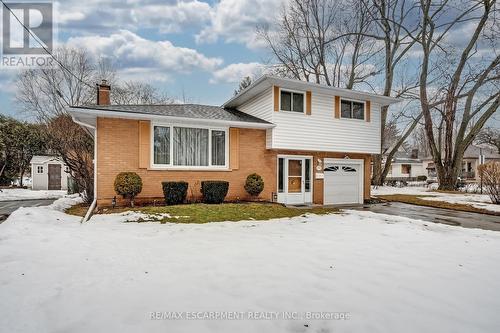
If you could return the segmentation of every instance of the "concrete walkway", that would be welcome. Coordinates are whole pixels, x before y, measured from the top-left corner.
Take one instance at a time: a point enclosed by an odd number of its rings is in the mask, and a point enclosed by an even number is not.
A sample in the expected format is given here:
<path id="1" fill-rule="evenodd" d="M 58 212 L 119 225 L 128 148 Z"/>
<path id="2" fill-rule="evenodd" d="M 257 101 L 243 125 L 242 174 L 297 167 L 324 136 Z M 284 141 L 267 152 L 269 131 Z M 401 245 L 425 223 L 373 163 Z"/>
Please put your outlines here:
<path id="1" fill-rule="evenodd" d="M 52 204 L 56 199 L 36 199 L 34 200 L 27 200 L 5 201 L 0 201 L 0 223 L 4 221 L 10 214 L 16 210 L 21 207 L 31 207 L 46 206 Z"/>
<path id="2" fill-rule="evenodd" d="M 500 231 L 500 216 L 489 215 L 485 214 L 467 212 L 438 208 L 421 206 L 395 202 L 389 202 L 380 204 L 366 205 L 359 207 L 351 208 L 353 209 L 371 211 L 377 213 L 400 216 L 432 222 L 468 228 L 478 228 L 486 230 Z"/>

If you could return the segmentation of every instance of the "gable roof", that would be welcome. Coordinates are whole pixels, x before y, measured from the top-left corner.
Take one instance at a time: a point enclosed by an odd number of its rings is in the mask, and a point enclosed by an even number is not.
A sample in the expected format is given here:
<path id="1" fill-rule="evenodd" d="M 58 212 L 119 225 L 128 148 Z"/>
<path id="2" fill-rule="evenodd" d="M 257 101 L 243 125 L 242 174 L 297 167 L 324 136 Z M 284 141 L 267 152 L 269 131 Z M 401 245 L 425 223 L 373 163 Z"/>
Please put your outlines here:
<path id="1" fill-rule="evenodd" d="M 272 123 L 231 108 L 225 108 L 218 106 L 191 104 L 166 104 L 162 105 L 92 105 L 71 107 L 70 112 L 88 115 L 133 118 L 144 118 L 144 116 L 163 117 L 168 117 L 174 119 L 184 119 L 201 120 L 217 122 L 217 121 L 234 123 L 247 124 L 251 127 L 254 125 L 262 125 L 262 127 L 270 127 L 274 126 Z"/>
<path id="2" fill-rule="evenodd" d="M 62 163 L 63 163 L 62 159 L 60 157 L 56 156 L 37 155 L 36 155 L 34 156 L 33 156 L 30 162 L 30 164 L 43 164 L 50 161 L 56 161 Z"/>
<path id="3" fill-rule="evenodd" d="M 486 159 L 496 159 L 500 160 L 500 154 L 499 154 L 497 149 L 489 146 L 481 146 L 471 145 L 465 150 L 463 158 L 466 159 L 478 159 L 480 155 L 484 155 Z M 428 156 L 423 159 L 424 160 L 433 160 L 432 156 Z"/>
<path id="4" fill-rule="evenodd" d="M 302 90 L 309 90 L 315 92 L 329 93 L 333 95 L 348 98 L 369 100 L 374 102 L 383 106 L 401 102 L 397 98 L 359 91 L 329 86 L 312 82 L 308 82 L 294 79 L 290 79 L 269 75 L 263 75 L 249 86 L 223 104 L 223 107 L 235 108 L 261 93 L 272 86 L 277 86 L 289 89 Z"/>
<path id="5" fill-rule="evenodd" d="M 496 159 L 500 159 L 500 155 L 498 152 L 498 150 L 491 147 L 481 147 L 473 145 L 471 145 L 465 150 L 464 154 L 464 158 L 477 158 L 481 155 L 485 156 L 485 158 Z"/>

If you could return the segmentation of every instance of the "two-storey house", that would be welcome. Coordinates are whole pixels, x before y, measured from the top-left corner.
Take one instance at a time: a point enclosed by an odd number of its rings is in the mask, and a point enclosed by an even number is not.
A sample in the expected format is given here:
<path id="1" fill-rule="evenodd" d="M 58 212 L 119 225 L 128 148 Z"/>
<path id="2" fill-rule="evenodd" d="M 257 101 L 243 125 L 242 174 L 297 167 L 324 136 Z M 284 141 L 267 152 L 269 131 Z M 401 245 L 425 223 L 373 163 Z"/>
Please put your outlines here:
<path id="1" fill-rule="evenodd" d="M 371 155 L 380 153 L 380 107 L 399 101 L 394 98 L 300 81 L 269 76 L 263 76 L 221 106 L 185 104 L 153 105 L 110 105 L 110 87 L 104 83 L 98 86 L 97 105 L 68 108 L 74 120 L 88 130 L 95 137 L 95 192 L 98 205 L 109 205 L 114 196 L 113 181 L 119 172 L 134 171 L 143 179 L 143 189 L 137 199 L 149 200 L 163 198 L 161 181 L 181 180 L 189 182 L 188 195 L 199 196 L 200 182 L 204 180 L 226 180 L 230 183 L 227 200 L 244 200 L 249 197 L 244 188 L 246 177 L 252 173 L 260 173 L 266 185 L 260 197 L 265 200 L 291 204 L 357 204 L 370 197 L 370 185 Z"/>

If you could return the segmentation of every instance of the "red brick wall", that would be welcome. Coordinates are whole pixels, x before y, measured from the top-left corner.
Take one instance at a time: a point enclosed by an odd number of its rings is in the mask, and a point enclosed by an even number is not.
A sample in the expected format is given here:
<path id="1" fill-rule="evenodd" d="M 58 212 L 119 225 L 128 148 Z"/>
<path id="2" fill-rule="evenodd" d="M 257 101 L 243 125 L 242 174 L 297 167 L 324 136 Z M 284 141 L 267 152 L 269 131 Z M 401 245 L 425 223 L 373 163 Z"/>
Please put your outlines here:
<path id="1" fill-rule="evenodd" d="M 200 196 L 199 185 L 202 180 L 227 180 L 230 184 L 227 200 L 247 199 L 248 195 L 244 189 L 244 185 L 247 175 L 256 172 L 264 178 L 265 188 L 260 197 L 266 200 L 271 200 L 271 193 L 275 190 L 276 178 L 276 158 L 274 153 L 266 149 L 266 130 L 246 129 L 239 129 L 239 157 L 239 169 L 230 171 L 186 171 L 139 169 L 139 121 L 111 118 L 98 118 L 97 124 L 98 138 L 98 152 L 97 161 L 98 167 L 97 184 L 97 193 L 98 205 L 110 205 L 111 199 L 115 196 L 120 199 L 114 191 L 113 183 L 116 176 L 119 172 L 132 171 L 140 175 L 143 181 L 143 189 L 138 198 L 163 198 L 161 182 L 168 180 L 181 180 L 189 182 L 188 199 L 193 194 L 198 197 Z"/>

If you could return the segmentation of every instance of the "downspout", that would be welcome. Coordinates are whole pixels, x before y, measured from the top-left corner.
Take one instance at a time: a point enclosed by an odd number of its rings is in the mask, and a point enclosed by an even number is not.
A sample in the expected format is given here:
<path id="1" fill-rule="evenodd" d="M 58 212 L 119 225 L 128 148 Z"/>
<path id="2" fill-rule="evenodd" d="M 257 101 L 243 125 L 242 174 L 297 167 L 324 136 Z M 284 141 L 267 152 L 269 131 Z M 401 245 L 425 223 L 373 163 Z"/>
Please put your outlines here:
<path id="1" fill-rule="evenodd" d="M 92 214 L 92 213 L 96 207 L 97 201 L 97 130 L 96 126 L 93 126 L 79 121 L 74 118 L 76 117 L 72 117 L 73 121 L 79 125 L 92 129 L 94 134 L 94 169 L 94 198 L 88 210 L 85 215 L 81 221 L 81 223 L 83 223 L 87 222 L 90 218 Z"/>

